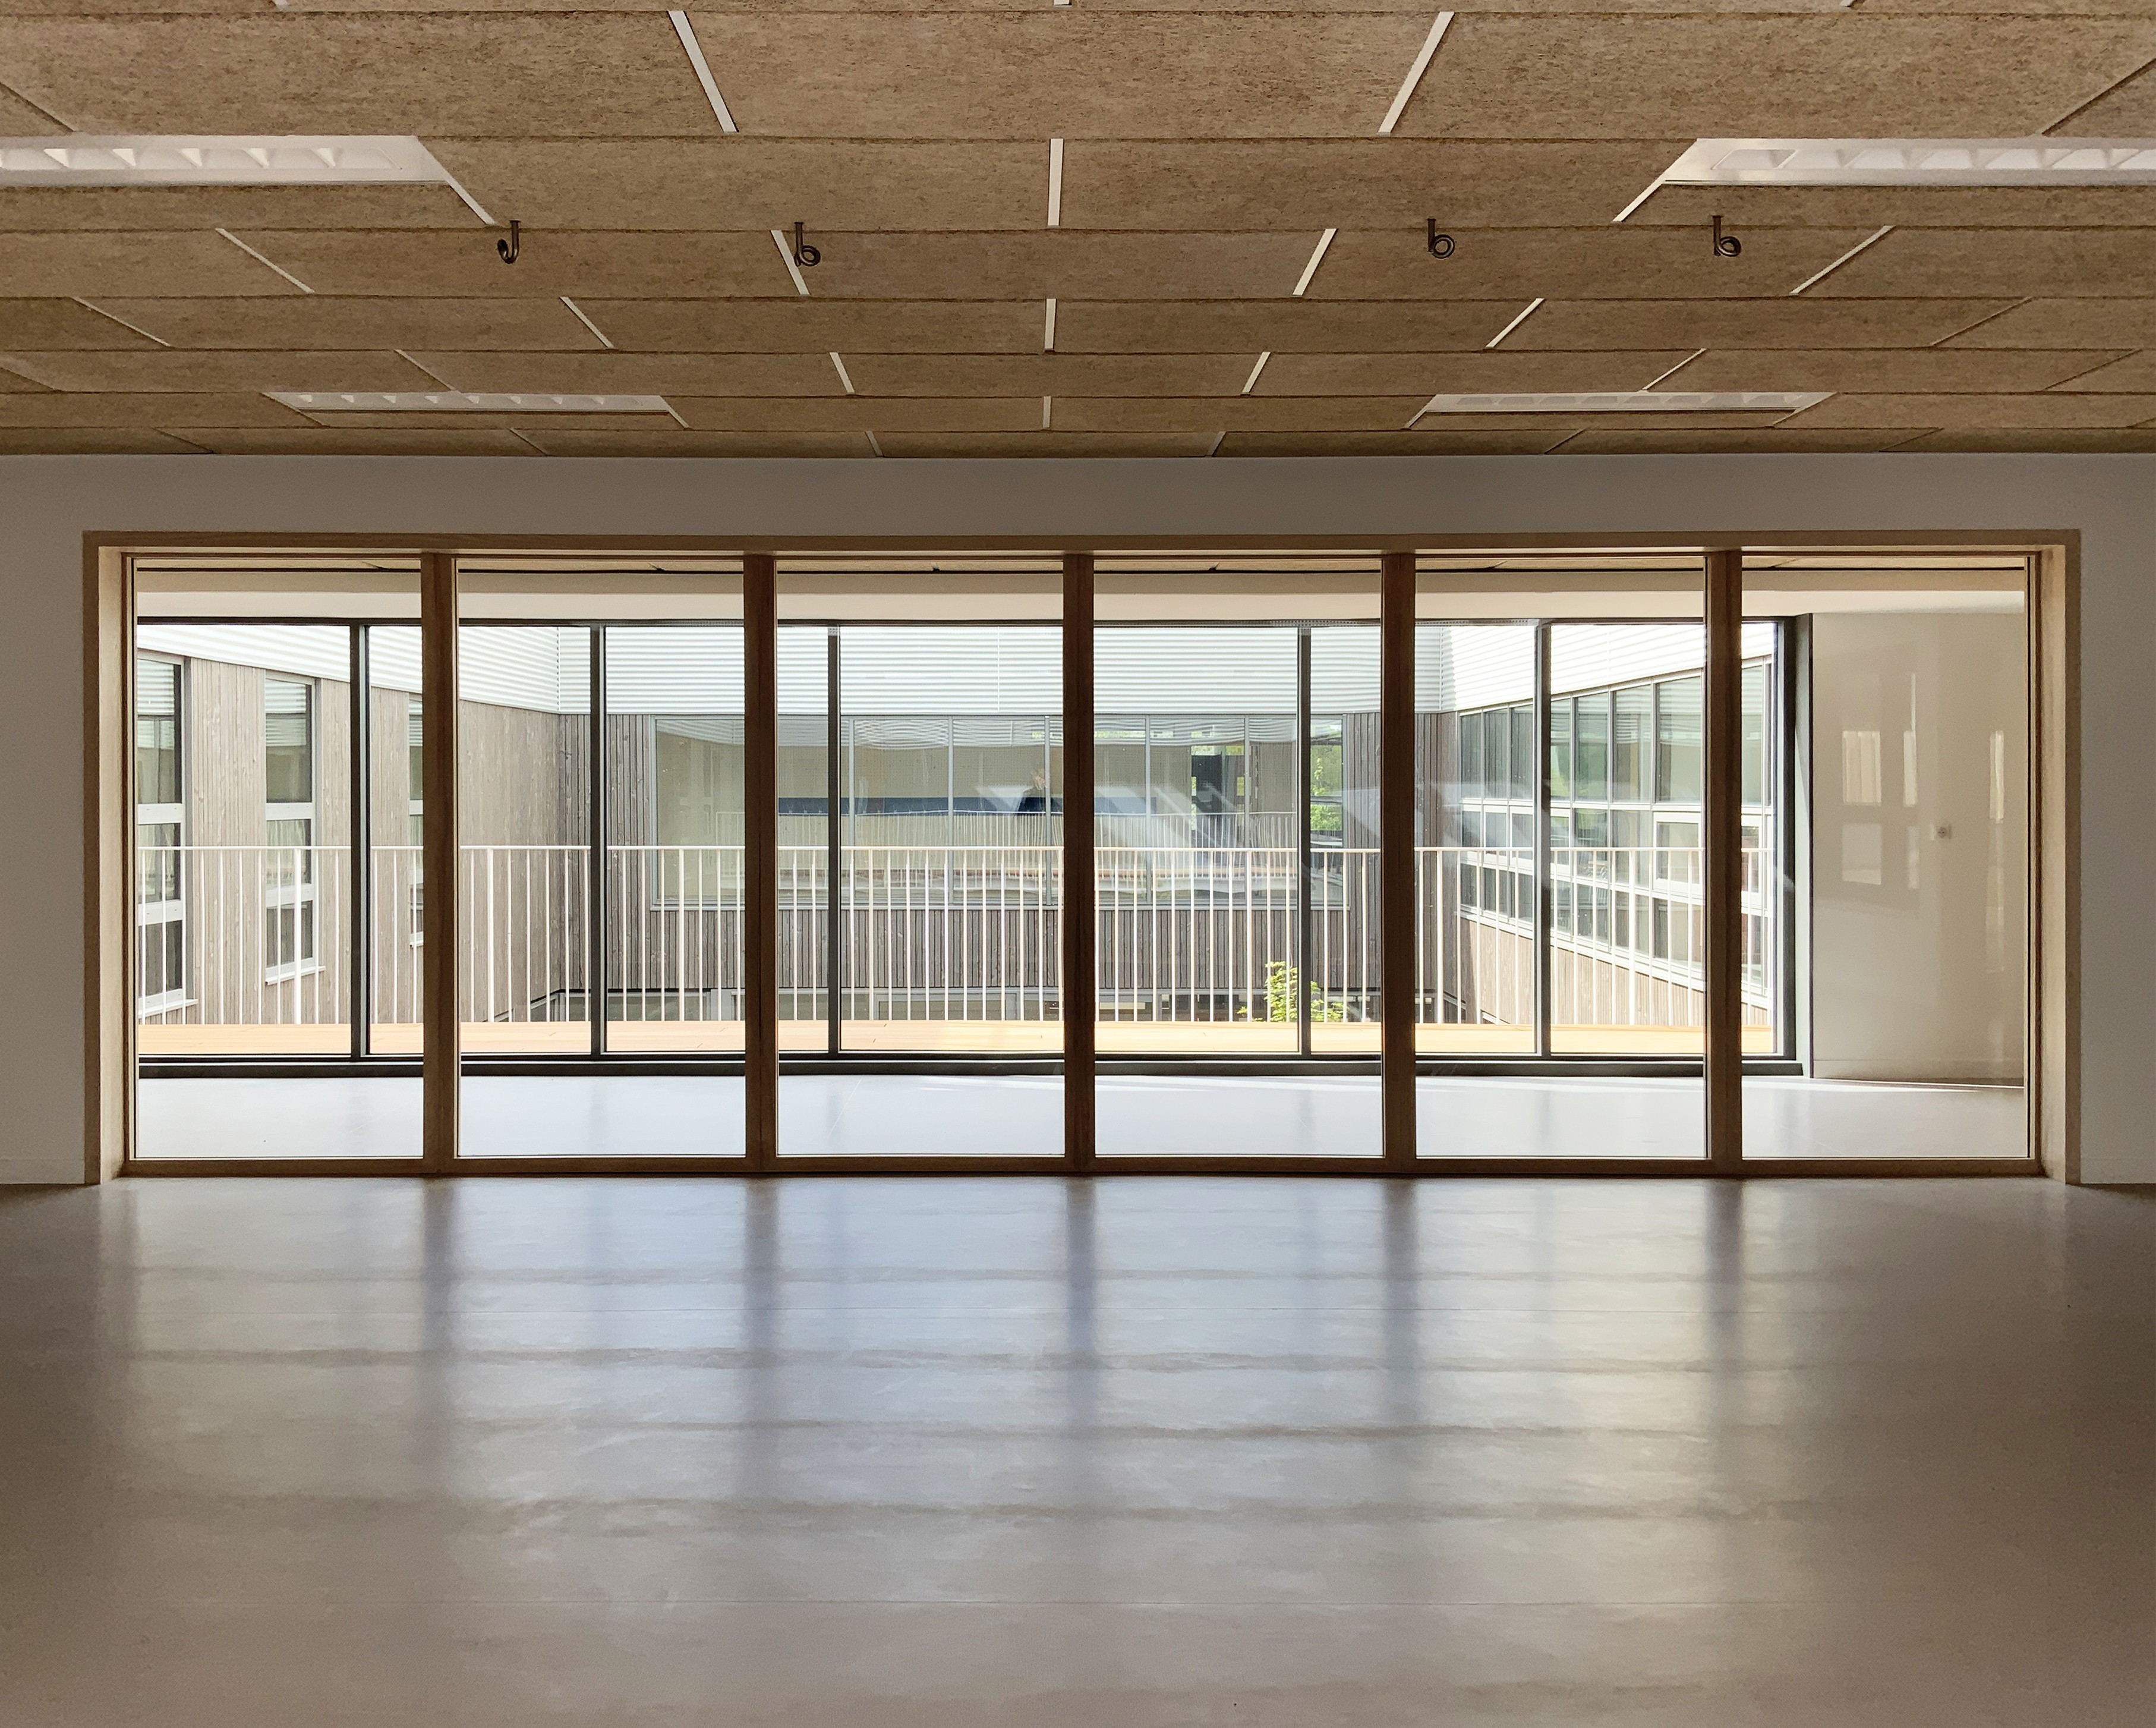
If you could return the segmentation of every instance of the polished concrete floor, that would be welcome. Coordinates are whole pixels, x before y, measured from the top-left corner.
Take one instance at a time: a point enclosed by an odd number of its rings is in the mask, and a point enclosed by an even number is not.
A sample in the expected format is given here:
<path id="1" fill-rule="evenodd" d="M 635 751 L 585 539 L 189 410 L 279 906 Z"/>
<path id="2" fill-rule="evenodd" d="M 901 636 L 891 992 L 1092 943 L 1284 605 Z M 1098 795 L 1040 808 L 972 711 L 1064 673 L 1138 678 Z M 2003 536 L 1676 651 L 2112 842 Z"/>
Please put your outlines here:
<path id="1" fill-rule="evenodd" d="M 2156 1707 L 2156 1195 L 2066 1190 L 2041 1181 L 1360 1181 L 1123 1178 L 129 1180 L 104 1189 L 0 1194 L 0 1721 L 13 1728 L 312 1728 L 312 1724 L 673 1728 L 1425 1728 L 1518 1724 L 1693 1728 L 2145 1728 Z"/>
<path id="2" fill-rule="evenodd" d="M 1429 1156 L 1703 1157 L 1702 1083 L 1696 1078 L 1424 1077 L 1418 1082 L 1418 1145 Z M 996 1156 L 1060 1150 L 1062 1083 L 1052 1076 L 788 1075 L 780 1081 L 781 1155 Z M 1375 1076 L 1242 1077 L 1102 1075 L 1096 1091 L 1097 1143 L 1103 1155 L 1375 1156 L 1380 1149 L 1379 1091 Z M 744 1149 L 742 1082 L 717 1076 L 469 1076 L 461 1100 L 466 1156 L 741 1155 Z M 413 1156 L 421 1135 L 418 1081 L 372 1077 L 273 1080 L 189 1078 L 145 1081 L 141 1087 L 139 1145 L 143 1158 Z M 1870 1084 L 1761 1077 L 1745 1083 L 1746 1146 L 1752 1157 L 2020 1157 L 2026 1144 L 2025 1095 L 2017 1088 Z"/>

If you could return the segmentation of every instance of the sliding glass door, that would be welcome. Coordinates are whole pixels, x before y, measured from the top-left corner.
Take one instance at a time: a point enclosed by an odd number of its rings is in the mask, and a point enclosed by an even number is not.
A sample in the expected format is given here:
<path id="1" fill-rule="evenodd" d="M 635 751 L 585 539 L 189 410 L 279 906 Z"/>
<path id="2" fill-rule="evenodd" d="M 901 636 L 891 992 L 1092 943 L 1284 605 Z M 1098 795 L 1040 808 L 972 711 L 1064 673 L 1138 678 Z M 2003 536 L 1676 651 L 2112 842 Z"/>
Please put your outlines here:
<path id="1" fill-rule="evenodd" d="M 1101 1158 L 1375 1158 L 1381 1149 L 1378 1057 L 1383 939 L 1378 902 L 1377 569 L 1374 560 L 1185 561 L 1131 558 L 1098 561 L 1095 649 L 1097 1140 Z"/>
<path id="2" fill-rule="evenodd" d="M 1055 561 L 978 558 L 934 562 L 783 559 L 778 570 L 778 807 L 780 1028 L 779 1153 L 782 1158 L 1057 1158 L 1062 1154 L 1061 866 L 1064 811 L 1060 567 Z"/>

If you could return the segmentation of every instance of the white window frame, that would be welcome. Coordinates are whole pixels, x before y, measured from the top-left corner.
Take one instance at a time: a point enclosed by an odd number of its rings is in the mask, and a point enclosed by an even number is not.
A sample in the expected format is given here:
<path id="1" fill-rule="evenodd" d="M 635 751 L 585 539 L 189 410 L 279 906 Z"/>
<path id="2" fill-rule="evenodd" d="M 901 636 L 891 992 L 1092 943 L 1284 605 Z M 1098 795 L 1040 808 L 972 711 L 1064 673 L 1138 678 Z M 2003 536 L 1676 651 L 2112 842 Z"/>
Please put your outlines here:
<path id="1" fill-rule="evenodd" d="M 316 825 L 316 802 L 265 802 L 263 907 L 264 915 L 264 982 L 270 984 L 284 983 L 322 972 L 318 889 L 321 853 Z M 319 784 L 321 745 L 319 724 L 320 680 L 273 673 L 280 681 L 304 685 L 307 692 L 307 744 L 311 787 Z M 290 961 L 273 962 L 268 937 L 270 916 L 276 913 L 280 933 L 289 909 L 295 950 L 305 935 L 305 949 Z M 305 821 L 308 839 L 298 848 L 280 846 L 268 841 L 268 825 L 282 821 Z M 272 881 L 272 861 L 279 852 L 297 851 L 305 854 L 298 881 L 280 885 Z"/>
<path id="2" fill-rule="evenodd" d="M 135 998 L 137 1018 L 162 1015 L 194 1005 L 186 984 L 192 972 L 186 948 L 187 875 L 185 782 L 189 753 L 183 746 L 186 707 L 186 661 L 181 659 L 137 652 L 136 661 L 150 660 L 172 666 L 174 678 L 173 723 L 181 782 L 178 802 L 136 805 L 132 842 L 134 850 L 132 891 L 135 901 L 136 985 L 141 983 L 140 959 L 146 931 L 157 928 L 162 939 L 166 928 L 176 923 L 182 926 L 180 987 Z M 141 899 L 141 830 L 151 826 L 172 826 L 178 833 L 175 897 L 152 903 Z M 138 747 L 131 737 L 130 751 Z M 139 713 L 130 719 L 139 724 Z"/>

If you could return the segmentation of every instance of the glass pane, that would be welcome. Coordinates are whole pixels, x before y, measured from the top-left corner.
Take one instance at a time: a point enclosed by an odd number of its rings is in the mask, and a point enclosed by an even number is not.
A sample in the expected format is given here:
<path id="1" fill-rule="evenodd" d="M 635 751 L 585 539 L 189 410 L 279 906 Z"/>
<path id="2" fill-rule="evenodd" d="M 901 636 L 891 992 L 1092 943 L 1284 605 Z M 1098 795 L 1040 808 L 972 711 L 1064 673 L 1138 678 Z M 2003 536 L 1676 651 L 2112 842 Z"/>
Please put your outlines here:
<path id="1" fill-rule="evenodd" d="M 781 864 L 781 1041 L 778 1129 L 781 1157 L 1048 1156 L 1062 1154 L 1060 944 L 1061 787 L 1060 562 L 957 558 L 905 561 L 783 561 L 779 573 Z"/>
<path id="2" fill-rule="evenodd" d="M 1099 560 L 1096 635 L 1098 1145 L 1102 1156 L 1373 1157 L 1380 1150 L 1378 824 L 1378 665 L 1375 570 L 1366 560 L 1310 559 L 1289 582 L 1213 558 L 1190 569 L 1171 559 L 1132 557 Z"/>
<path id="3" fill-rule="evenodd" d="M 1689 622 L 1615 625 L 1558 624 L 1551 628 L 1552 712 L 1619 717 L 1621 789 L 1651 784 L 1655 797 L 1604 800 L 1609 789 L 1599 764 L 1591 783 L 1577 774 L 1562 788 L 1553 776 L 1551 798 L 1551 1050 L 1553 1054 L 1700 1057 L 1704 1052 L 1704 912 L 1701 885 L 1703 628 Z M 1638 720 L 1653 716 L 1651 739 L 1636 737 Z M 1645 757 L 1645 772 L 1635 772 L 1635 749 Z"/>
<path id="4" fill-rule="evenodd" d="M 1096 644 L 1099 1052 L 1107 1053 L 1296 1054 L 1300 1047 L 1295 936 L 1298 904 L 1297 639 L 1292 628 L 1104 627 Z"/>
<path id="5" fill-rule="evenodd" d="M 228 559 L 141 557 L 136 563 L 133 971 L 139 1022 L 136 1154 L 143 1159 L 413 1158 L 421 1148 L 420 1086 L 415 1075 L 354 1066 L 356 988 L 369 957 L 356 954 L 365 875 L 355 861 L 353 651 L 357 618 L 416 615 L 416 562 L 306 558 L 282 570 L 268 552 L 250 558 L 246 587 L 228 589 Z M 221 1077 L 212 1066 L 237 1058 L 301 1059 L 306 1072 L 244 1078 Z"/>
<path id="6" fill-rule="evenodd" d="M 1373 626 L 1335 625 L 1313 628 L 1310 633 L 1312 794 L 1307 985 L 1311 1049 L 1315 1054 L 1379 1053 L 1380 984 L 1378 631 Z"/>
<path id="7" fill-rule="evenodd" d="M 778 632 L 778 892 L 779 1046 L 788 1052 L 835 1049 L 829 973 L 830 924 L 829 666 L 832 632 L 819 625 L 782 627 Z M 782 1114 L 782 1150 L 794 1124 Z"/>
<path id="8" fill-rule="evenodd" d="M 1599 572 L 1589 558 L 1507 559 L 1503 588 L 1476 589 L 1477 561 L 1427 558 L 1419 580 L 1417 645 L 1418 1154 L 1429 1158 L 1702 1158 L 1704 1149 L 1697 802 L 1702 568 L 1696 557 L 1630 554 Z M 1690 679 L 1691 732 L 1681 734 L 1685 704 L 1672 697 L 1667 717 L 1693 754 L 1689 803 L 1657 798 L 1657 693 Z M 1565 609 L 1539 625 L 1517 619 L 1529 595 Z M 1547 723 L 1537 733 L 1538 660 L 1547 656 Z M 1556 1057 L 1564 1071 L 1532 1072 L 1520 1057 Z"/>
<path id="9" fill-rule="evenodd" d="M 843 785 L 844 1050 L 1051 1055 L 1061 1050 L 1057 884 L 1061 843 L 1060 630 L 1053 627 L 983 624 L 901 627 L 846 625 L 839 630 Z"/>
<path id="10" fill-rule="evenodd" d="M 2016 556 L 1909 554 L 1888 561 L 1823 555 L 1748 568 L 1748 624 L 1746 707 L 1746 1041 L 1748 1052 L 1788 1054 L 1793 1072 L 1752 1073 L 1745 1083 L 1745 1152 L 1750 1157 L 2025 1157 L 2029 1146 L 2025 1066 L 2028 933 L 2029 762 L 2025 562 Z M 1779 660 L 1751 663 L 1754 633 L 1780 638 Z M 1785 784 L 1810 794 L 1789 811 L 1774 794 Z M 1792 908 L 1808 908 L 1803 928 L 1792 929 Z"/>
<path id="11" fill-rule="evenodd" d="M 1492 741 L 1504 760 L 1516 710 L 1532 714 L 1535 680 L 1535 631 L 1531 625 L 1424 624 L 1416 627 L 1416 928 L 1418 1051 L 1472 1055 L 1532 1053 L 1535 1047 L 1532 907 L 1535 864 L 1532 801 L 1512 800 L 1509 773 L 1486 771 Z"/>
<path id="12" fill-rule="evenodd" d="M 350 1055 L 352 631 L 343 625 L 244 625 L 146 622 L 137 628 L 134 952 L 139 1050 L 145 1057 Z"/>
<path id="13" fill-rule="evenodd" d="M 459 753 L 466 1027 L 461 1154 L 468 1159 L 740 1156 L 745 1149 L 740 980 L 743 805 L 739 574 L 732 558 L 674 559 L 654 570 L 639 561 L 634 592 L 606 568 L 552 562 L 536 582 L 529 558 L 464 558 Z M 560 1072 L 503 1072 L 489 1059 L 503 1053 L 551 1054 Z M 593 685 L 603 682 L 603 712 L 593 716 Z M 593 1031 L 606 1047 L 593 1062 Z"/>
<path id="14" fill-rule="evenodd" d="M 458 746 L 460 872 L 458 944 L 462 1047 L 467 1058 L 511 1053 L 583 1056 L 589 1054 L 591 630 L 565 625 L 465 625 L 459 630 Z"/>
<path id="15" fill-rule="evenodd" d="M 738 625 L 609 625 L 605 635 L 608 918 L 606 1015 L 608 1049 L 624 1053 L 740 1052 L 745 1040 L 742 971 L 744 842 L 742 640 Z"/>

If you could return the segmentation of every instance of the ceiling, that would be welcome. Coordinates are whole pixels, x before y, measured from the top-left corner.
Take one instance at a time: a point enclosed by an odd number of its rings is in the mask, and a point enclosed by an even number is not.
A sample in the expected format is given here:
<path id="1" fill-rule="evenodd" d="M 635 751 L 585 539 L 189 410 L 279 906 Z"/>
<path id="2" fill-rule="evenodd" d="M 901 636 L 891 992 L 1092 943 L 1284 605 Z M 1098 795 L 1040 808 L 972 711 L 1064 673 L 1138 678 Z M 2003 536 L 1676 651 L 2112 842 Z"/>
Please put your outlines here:
<path id="1" fill-rule="evenodd" d="M 739 132 L 726 133 L 663 7 L 290 0 L 0 0 L 0 133 L 417 134 L 496 221 L 522 224 L 519 260 L 444 187 L 0 188 L 0 452 L 992 456 L 2156 450 L 2156 188 L 1664 188 L 1611 222 L 1696 136 L 2156 136 L 2156 0 L 1654 0 L 1462 4 L 1389 136 L 1378 130 L 1435 17 L 1422 3 L 1201 0 L 952 0 L 940 6 L 754 0 L 690 9 L 694 31 Z M 1799 414 L 1451 414 L 1404 429 L 1433 393 L 1635 391 L 1830 391 Z M 674 415 L 302 414 L 264 391 L 662 393 Z M 772 233 L 799 221 L 823 257 L 795 283 Z M 1060 226 L 1048 226 L 1050 138 L 1064 139 Z M 1709 224 L 1719 213 L 1743 253 L 1717 256 Z M 1884 226 L 1891 230 L 1800 293 L 1791 292 Z M 1431 216 L 1456 242 L 1443 260 L 1424 245 Z M 1301 296 L 1294 292 L 1325 230 L 1338 230 Z"/>

